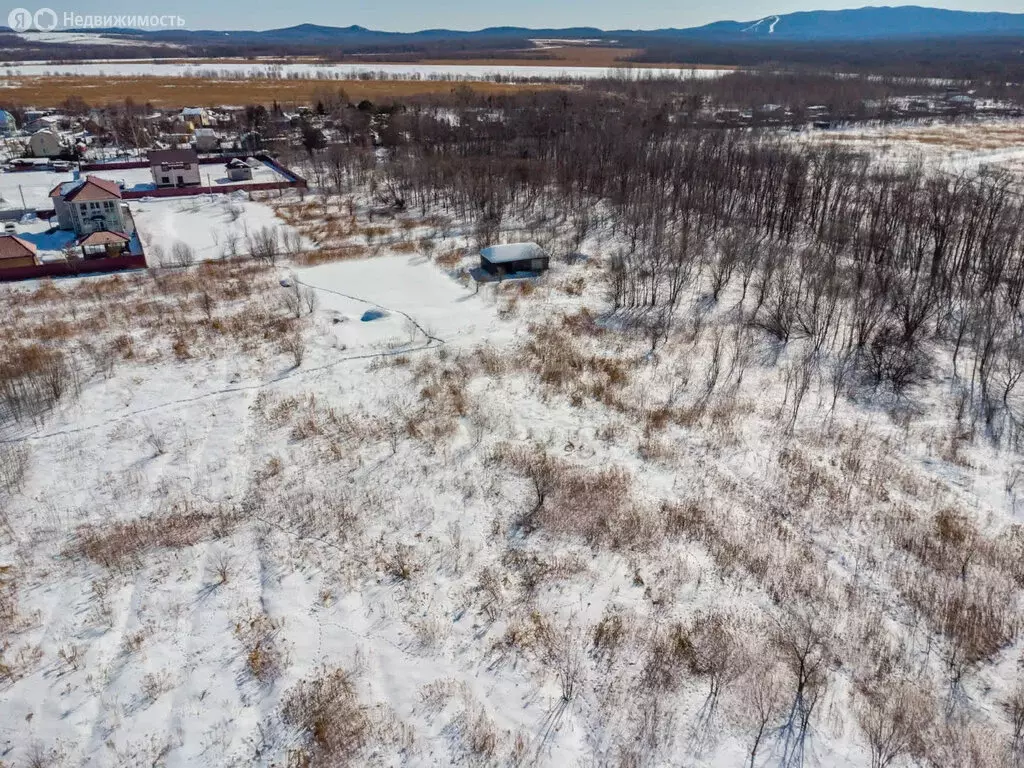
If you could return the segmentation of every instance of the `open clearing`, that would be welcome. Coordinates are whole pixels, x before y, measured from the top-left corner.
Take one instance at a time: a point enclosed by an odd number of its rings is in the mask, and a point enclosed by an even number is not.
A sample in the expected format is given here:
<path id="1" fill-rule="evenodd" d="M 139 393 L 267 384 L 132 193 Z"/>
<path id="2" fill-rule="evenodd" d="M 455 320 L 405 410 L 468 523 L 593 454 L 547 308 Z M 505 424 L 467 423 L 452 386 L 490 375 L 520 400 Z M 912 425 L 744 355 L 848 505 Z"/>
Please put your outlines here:
<path id="1" fill-rule="evenodd" d="M 1010 120 L 991 122 L 965 120 L 955 123 L 930 122 L 913 125 L 877 126 L 857 126 L 828 131 L 820 131 L 804 134 L 802 139 L 825 143 L 835 143 L 842 147 L 866 153 L 882 163 L 896 163 L 902 165 L 917 163 L 951 172 L 975 170 L 983 166 L 999 168 L 1018 175 L 1024 180 L 1024 120 Z"/>

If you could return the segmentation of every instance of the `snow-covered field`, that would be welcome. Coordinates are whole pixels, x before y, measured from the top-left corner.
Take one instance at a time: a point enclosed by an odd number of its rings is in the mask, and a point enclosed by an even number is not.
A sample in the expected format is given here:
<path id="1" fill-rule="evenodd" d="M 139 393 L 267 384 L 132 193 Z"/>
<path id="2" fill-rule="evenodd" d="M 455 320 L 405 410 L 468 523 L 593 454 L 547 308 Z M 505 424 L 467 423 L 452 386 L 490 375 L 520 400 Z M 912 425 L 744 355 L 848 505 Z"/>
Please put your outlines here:
<path id="1" fill-rule="evenodd" d="M 0 439 L 0 760 L 17 765 L 117 766 L 482 765 L 765 766 L 998 766 L 1021 711 L 1016 613 L 1021 575 L 1021 464 L 1015 454 L 955 429 L 947 379 L 930 379 L 905 403 L 832 389 L 826 376 L 801 381 L 802 341 L 775 345 L 743 319 L 759 288 L 735 277 L 712 299 L 710 269 L 701 268 L 681 300 L 677 328 L 653 350 L 643 319 L 609 310 L 607 264 L 614 233 L 592 230 L 576 250 L 590 258 L 556 259 L 543 278 L 477 286 L 465 277 L 474 260 L 459 223 L 376 214 L 371 222 L 365 195 L 346 200 L 197 198 L 132 204 L 147 244 L 182 242 L 213 265 L 0 288 L 10 335 L 0 353 L 42 376 L 37 397 L 53 406 L 7 418 Z M 310 243 L 361 246 L 315 267 L 300 258 L 261 262 L 225 259 L 227 243 L 290 218 Z M 25 359 L 10 350 L 35 341 L 44 349 Z"/>
<path id="2" fill-rule="evenodd" d="M 616 76 L 640 78 L 649 77 L 714 77 L 726 74 L 726 70 L 653 69 L 649 68 L 563 67 L 546 66 L 429 64 L 324 64 L 310 63 L 288 64 L 257 64 L 228 61 L 216 64 L 166 63 L 138 61 L 120 62 L 103 62 L 20 64 L 0 67 L 0 76 L 66 76 L 70 75 L 122 77 L 152 76 L 159 77 L 203 76 L 230 79 L 272 78 L 355 79 L 369 75 L 395 79 L 458 79 L 475 80 L 499 77 L 510 79 L 584 79 Z"/>
<path id="3" fill-rule="evenodd" d="M 130 202 L 130 207 L 143 243 L 151 260 L 158 264 L 171 254 L 176 243 L 183 243 L 190 248 L 196 260 L 217 260 L 233 254 L 246 253 L 246 237 L 266 227 L 278 227 L 281 223 L 267 204 L 248 200 L 243 192 L 229 195 L 204 195 L 185 198 L 145 199 Z"/>
<path id="4" fill-rule="evenodd" d="M 837 144 L 842 148 L 865 152 L 878 162 L 901 165 L 918 164 L 952 173 L 977 170 L 984 166 L 1005 169 L 1024 178 L 1024 120 L 964 120 L 953 123 L 938 121 L 926 121 L 909 124 L 840 127 L 834 130 L 807 132 L 798 135 L 795 140 Z"/>

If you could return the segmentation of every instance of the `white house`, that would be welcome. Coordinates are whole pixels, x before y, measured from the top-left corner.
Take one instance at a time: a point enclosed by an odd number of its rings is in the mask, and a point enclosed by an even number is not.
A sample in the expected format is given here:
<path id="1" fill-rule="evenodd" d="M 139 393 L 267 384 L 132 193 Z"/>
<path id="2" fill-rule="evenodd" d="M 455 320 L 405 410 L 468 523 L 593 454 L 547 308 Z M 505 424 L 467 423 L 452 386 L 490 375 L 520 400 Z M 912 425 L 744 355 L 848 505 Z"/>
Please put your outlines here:
<path id="1" fill-rule="evenodd" d="M 209 126 L 211 122 L 209 114 L 207 110 L 203 108 L 184 108 L 179 115 L 184 122 L 191 124 L 195 128 Z"/>
<path id="2" fill-rule="evenodd" d="M 201 184 L 201 176 L 197 151 L 192 149 L 152 150 L 148 156 L 154 182 L 159 188 L 197 186 Z"/>
<path id="3" fill-rule="evenodd" d="M 31 154 L 35 157 L 58 157 L 66 151 L 67 145 L 59 134 L 52 129 L 46 128 L 33 133 L 29 141 Z"/>
<path id="4" fill-rule="evenodd" d="M 194 143 L 195 147 L 198 152 L 209 152 L 216 151 L 219 147 L 220 140 L 215 130 L 211 128 L 197 128 L 193 134 Z"/>
<path id="5" fill-rule="evenodd" d="M 52 189 L 49 195 L 53 201 L 59 228 L 73 230 L 78 236 L 85 236 L 95 232 L 115 232 L 130 236 L 134 231 L 134 221 L 129 212 L 126 204 L 122 202 L 122 193 L 116 182 L 90 176 L 85 179 L 65 182 Z"/>

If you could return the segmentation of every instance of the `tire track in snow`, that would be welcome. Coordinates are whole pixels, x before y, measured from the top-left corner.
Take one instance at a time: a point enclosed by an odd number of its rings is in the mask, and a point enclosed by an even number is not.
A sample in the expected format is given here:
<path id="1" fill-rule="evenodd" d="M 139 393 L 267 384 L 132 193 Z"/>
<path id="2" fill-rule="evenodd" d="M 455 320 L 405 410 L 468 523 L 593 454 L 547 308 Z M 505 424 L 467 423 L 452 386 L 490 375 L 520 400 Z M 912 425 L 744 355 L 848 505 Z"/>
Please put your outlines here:
<path id="1" fill-rule="evenodd" d="M 398 356 L 427 350 L 446 344 L 445 340 L 431 334 L 414 318 L 406 312 L 333 290 L 307 284 L 296 279 L 301 285 L 392 312 L 408 319 L 428 341 L 417 347 L 407 347 L 375 353 L 346 356 L 312 368 L 293 369 L 278 377 L 269 381 L 223 388 L 191 397 L 175 399 L 118 415 L 97 423 L 72 429 L 60 430 L 48 433 L 0 439 L 0 444 L 19 444 L 41 441 L 61 436 L 78 434 L 109 426 L 132 417 L 238 393 L 265 390 L 282 383 L 325 371 L 349 362 Z"/>

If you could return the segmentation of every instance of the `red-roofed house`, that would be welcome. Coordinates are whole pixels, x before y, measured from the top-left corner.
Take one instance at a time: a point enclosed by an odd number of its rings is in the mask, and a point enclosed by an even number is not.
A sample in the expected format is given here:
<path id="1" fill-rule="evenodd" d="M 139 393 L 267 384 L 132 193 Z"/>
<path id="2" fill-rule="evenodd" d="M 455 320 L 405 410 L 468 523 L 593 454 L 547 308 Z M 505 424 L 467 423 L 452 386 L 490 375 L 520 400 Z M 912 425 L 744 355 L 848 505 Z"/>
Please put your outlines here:
<path id="1" fill-rule="evenodd" d="M 58 226 L 63 229 L 70 229 L 80 236 L 102 231 L 122 232 L 130 236 L 134 229 L 134 222 L 126 206 L 122 201 L 122 194 L 118 183 L 89 175 L 86 179 L 62 183 L 49 192 L 53 200 Z"/>
<path id="2" fill-rule="evenodd" d="M 14 235 L 4 234 L 0 236 L 0 270 L 36 266 L 36 246 Z"/>

